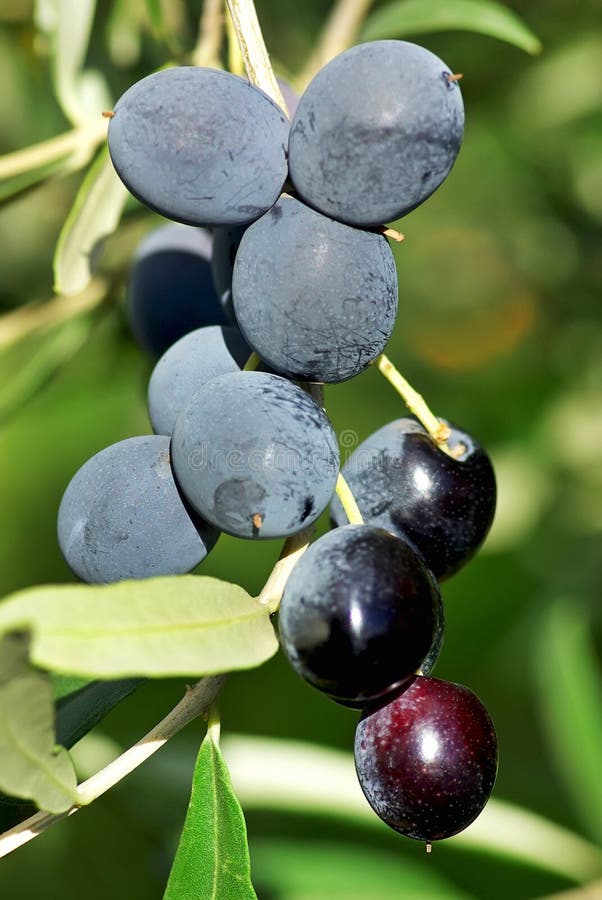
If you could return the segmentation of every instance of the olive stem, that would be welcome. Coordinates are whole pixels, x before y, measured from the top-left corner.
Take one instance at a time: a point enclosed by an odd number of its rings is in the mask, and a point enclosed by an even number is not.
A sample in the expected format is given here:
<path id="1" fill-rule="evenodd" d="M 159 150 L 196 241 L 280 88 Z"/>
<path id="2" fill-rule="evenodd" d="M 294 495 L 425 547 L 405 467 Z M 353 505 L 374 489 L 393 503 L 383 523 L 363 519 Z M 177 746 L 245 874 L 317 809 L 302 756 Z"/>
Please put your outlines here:
<path id="1" fill-rule="evenodd" d="M 81 807 L 91 803 L 128 775 L 151 756 L 184 727 L 199 716 L 208 713 L 208 728 L 216 727 L 214 703 L 227 676 L 223 674 L 202 678 L 193 686 L 188 688 L 184 698 L 145 736 L 106 767 L 79 785 L 77 789 L 78 802 L 63 813 L 57 814 L 38 812 L 0 836 L 0 859 L 33 839 L 53 825 L 77 812 Z M 273 568 L 258 598 L 269 614 L 277 610 L 287 581 L 294 567 L 309 545 L 314 531 L 314 524 L 303 531 L 287 539 L 280 556 Z M 219 739 L 219 720 L 216 733 Z"/>
<path id="2" fill-rule="evenodd" d="M 0 317 L 0 350 L 5 350 L 34 332 L 50 325 L 54 325 L 90 311 L 101 304 L 109 292 L 109 282 L 97 277 L 79 294 L 69 296 L 59 295 L 48 301 L 25 305 Z"/>
<path id="3" fill-rule="evenodd" d="M 280 557 L 273 569 L 258 597 L 258 601 L 267 608 L 270 614 L 276 611 L 280 603 L 286 583 L 293 569 L 310 544 L 314 531 L 315 526 L 311 525 L 303 531 L 288 538 L 285 543 Z"/>
<path id="4" fill-rule="evenodd" d="M 361 513 L 354 496 L 350 488 L 343 475 L 339 472 L 336 485 L 336 494 L 342 505 L 346 516 L 350 524 L 364 524 L 364 520 Z"/>
<path id="5" fill-rule="evenodd" d="M 226 0 L 238 40 L 248 77 L 250 82 L 264 91 L 288 114 L 288 111 L 272 67 L 260 27 L 253 0 Z"/>
<path id="6" fill-rule="evenodd" d="M 8 153 L 0 157 L 0 182 L 68 157 L 72 154 L 82 154 L 84 150 L 89 150 L 91 154 L 94 149 L 106 136 L 106 123 L 100 118 L 83 127 L 79 127 L 52 138 L 32 145 L 27 148 Z"/>
<path id="7" fill-rule="evenodd" d="M 336 56 L 353 44 L 362 23 L 373 3 L 373 0 L 340 0 L 334 6 L 330 15 L 318 40 L 316 48 L 309 59 L 298 79 L 299 86 L 303 90 L 321 68 Z"/>
<path id="8" fill-rule="evenodd" d="M 78 802 L 63 813 L 57 814 L 39 812 L 0 836 L 0 857 L 4 856 L 36 837 L 54 824 L 70 816 L 99 797 L 113 787 L 164 746 L 166 742 L 197 717 L 211 708 L 225 680 L 225 675 L 205 677 L 188 689 L 181 701 L 153 728 L 139 741 L 104 768 L 79 785 L 77 789 Z"/>
<path id="9" fill-rule="evenodd" d="M 408 408 L 418 419 L 444 452 L 450 454 L 450 449 L 446 443 L 451 433 L 449 426 L 443 423 L 433 414 L 423 398 L 409 383 L 401 374 L 385 354 L 381 354 L 375 362 L 376 367 L 400 395 Z"/>
<path id="10" fill-rule="evenodd" d="M 252 352 L 250 356 L 244 366 L 242 371 L 254 371 L 258 369 L 262 361 L 260 357 L 256 352 Z"/>
<path id="11" fill-rule="evenodd" d="M 403 242 L 405 239 L 405 234 L 386 226 L 382 226 L 382 234 L 387 237 L 396 242 L 399 243 Z"/>
<path id="12" fill-rule="evenodd" d="M 200 23 L 197 43 L 191 55 L 192 65 L 216 68 L 221 68 L 220 53 L 224 28 L 224 13 L 222 0 L 204 0 Z"/>
<path id="13" fill-rule="evenodd" d="M 196 718 L 212 709 L 227 675 L 221 674 L 200 679 L 194 686 L 188 687 L 185 696 L 164 718 L 139 741 L 103 769 L 79 785 L 77 789 L 78 802 L 63 813 L 55 814 L 40 811 L 0 836 L 0 859 L 33 839 L 53 825 L 72 815 L 84 806 L 88 805 L 117 784 L 160 749 L 171 738 Z M 288 538 L 284 545 L 281 555 L 272 570 L 258 598 L 270 614 L 278 608 L 284 587 L 292 570 L 309 545 L 315 529 L 313 525 L 301 532 Z M 215 727 L 215 715 L 210 711 L 208 727 Z"/>

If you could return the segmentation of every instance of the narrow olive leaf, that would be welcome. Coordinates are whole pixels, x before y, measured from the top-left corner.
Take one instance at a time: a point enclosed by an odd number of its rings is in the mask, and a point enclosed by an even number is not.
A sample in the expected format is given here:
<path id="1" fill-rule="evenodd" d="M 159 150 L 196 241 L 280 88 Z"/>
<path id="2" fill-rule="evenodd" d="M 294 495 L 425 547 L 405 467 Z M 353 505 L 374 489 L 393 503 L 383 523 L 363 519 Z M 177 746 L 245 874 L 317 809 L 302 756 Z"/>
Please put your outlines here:
<path id="1" fill-rule="evenodd" d="M 35 7 L 35 25 L 48 36 L 50 45 L 52 80 L 57 99 L 67 118 L 74 124 L 79 124 L 107 105 L 108 89 L 99 72 L 82 72 L 90 38 L 96 7 L 96 0 L 37 0 Z"/>
<path id="2" fill-rule="evenodd" d="M 6 683 L 12 679 L 28 672 L 29 670 L 29 638 L 27 634 L 23 632 L 15 632 L 4 635 L 0 640 L 0 684 Z"/>
<path id="3" fill-rule="evenodd" d="M 0 606 L 0 633 L 19 628 L 31 631 L 31 659 L 36 665 L 55 671 L 100 678 L 197 676 L 257 666 L 277 652 L 278 644 L 266 609 L 239 586 L 208 577 L 174 576 L 104 585 L 69 585 L 36 587 L 11 595 Z"/>
<path id="4" fill-rule="evenodd" d="M 367 19 L 361 37 L 365 41 L 386 38 L 399 38 L 409 35 L 449 30 L 465 30 L 487 35 L 509 43 L 533 55 L 538 54 L 542 48 L 540 40 L 520 18 L 517 14 L 505 6 L 491 0 L 437 0 L 398 0 L 380 8 Z"/>
<path id="5" fill-rule="evenodd" d="M 128 195 L 127 191 L 115 172 L 105 146 L 100 152 L 88 172 L 79 190 L 72 208 L 61 231 L 54 255 L 54 279 L 56 292 L 69 295 L 76 294 L 84 290 L 91 281 L 103 239 L 113 233 L 119 223 Z"/>
<path id="6" fill-rule="evenodd" d="M 538 639 L 533 658 L 537 688 L 537 704 L 557 768 L 583 824 L 591 836 L 602 843 L 602 780 L 599 775 L 602 757 L 602 678 L 586 616 L 577 603 L 559 600 L 550 606 L 539 620 Z"/>
<path id="7" fill-rule="evenodd" d="M 61 699 L 66 698 L 93 683 L 93 679 L 86 678 L 75 676 L 51 673 L 50 676 L 55 704 L 57 704 Z"/>
<path id="8" fill-rule="evenodd" d="M 90 681 L 80 688 L 57 701 L 55 712 L 55 727 L 57 743 L 69 749 L 98 724 L 114 707 L 131 694 L 143 683 L 145 679 L 121 679 L 113 681 Z"/>
<path id="9" fill-rule="evenodd" d="M 195 767 L 190 802 L 176 855 L 163 900 L 188 900 L 193 897 L 221 900 L 257 900 L 250 876 L 250 863 L 245 820 L 239 803 L 233 791 L 228 771 L 219 748 L 219 722 L 211 719 L 207 733 L 202 743 Z"/>
<path id="10" fill-rule="evenodd" d="M 77 782 L 74 767 L 66 750 L 55 746 L 53 722 L 54 712 L 51 686 L 45 675 L 30 671 L 0 685 L 0 790 L 6 794 L 32 800 L 40 809 L 53 813 L 62 813 L 76 801 Z"/>

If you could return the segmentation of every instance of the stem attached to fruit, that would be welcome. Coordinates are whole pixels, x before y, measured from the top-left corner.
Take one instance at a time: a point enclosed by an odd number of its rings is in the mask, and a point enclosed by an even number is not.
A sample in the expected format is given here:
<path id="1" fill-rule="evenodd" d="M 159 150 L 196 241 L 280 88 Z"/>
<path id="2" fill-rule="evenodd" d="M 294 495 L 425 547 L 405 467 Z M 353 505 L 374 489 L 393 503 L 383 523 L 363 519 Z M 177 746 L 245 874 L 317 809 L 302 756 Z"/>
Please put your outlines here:
<path id="1" fill-rule="evenodd" d="M 258 20 L 253 0 L 226 0 L 237 36 L 248 77 L 250 82 L 264 91 L 286 112 L 288 111 L 273 70 L 270 61 Z"/>
<path id="2" fill-rule="evenodd" d="M 387 237 L 396 242 L 399 243 L 403 242 L 405 239 L 405 234 L 398 231 L 387 226 L 382 226 L 382 234 Z"/>
<path id="3" fill-rule="evenodd" d="M 267 608 L 270 614 L 276 611 L 280 603 L 287 580 L 296 564 L 310 544 L 314 531 L 313 525 L 303 531 L 288 538 L 284 545 L 281 555 L 258 597 L 258 601 Z"/>
<path id="4" fill-rule="evenodd" d="M 364 524 L 363 518 L 354 496 L 348 484 L 342 474 L 339 471 L 336 487 L 336 494 L 342 505 L 346 516 L 350 524 Z"/>
<path id="5" fill-rule="evenodd" d="M 450 455 L 450 450 L 446 443 L 451 433 L 449 426 L 441 422 L 431 411 L 421 395 L 417 393 L 391 362 L 385 354 L 381 354 L 374 363 L 378 369 L 401 396 L 410 411 L 415 415 L 442 450 Z"/>
<path id="6" fill-rule="evenodd" d="M 254 371 L 258 369 L 261 364 L 262 360 L 256 352 L 252 352 L 250 356 L 244 366 L 242 371 Z"/>

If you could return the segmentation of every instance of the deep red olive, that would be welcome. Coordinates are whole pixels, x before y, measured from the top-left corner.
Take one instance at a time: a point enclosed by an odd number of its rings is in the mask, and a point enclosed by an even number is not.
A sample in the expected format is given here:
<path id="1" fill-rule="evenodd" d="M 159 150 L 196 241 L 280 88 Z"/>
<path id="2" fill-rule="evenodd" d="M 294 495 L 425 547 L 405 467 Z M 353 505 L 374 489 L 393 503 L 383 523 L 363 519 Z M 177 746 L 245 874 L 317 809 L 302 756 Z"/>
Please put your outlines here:
<path id="1" fill-rule="evenodd" d="M 497 772 L 497 742 L 494 727 L 486 710 L 475 694 L 462 685 L 428 677 L 417 677 L 394 699 L 385 705 L 367 710 L 358 724 L 355 740 L 355 762 L 360 785 L 371 807 L 384 822 L 398 832 L 414 839 L 429 842 L 449 837 L 466 828 L 480 813 L 492 792 Z"/>

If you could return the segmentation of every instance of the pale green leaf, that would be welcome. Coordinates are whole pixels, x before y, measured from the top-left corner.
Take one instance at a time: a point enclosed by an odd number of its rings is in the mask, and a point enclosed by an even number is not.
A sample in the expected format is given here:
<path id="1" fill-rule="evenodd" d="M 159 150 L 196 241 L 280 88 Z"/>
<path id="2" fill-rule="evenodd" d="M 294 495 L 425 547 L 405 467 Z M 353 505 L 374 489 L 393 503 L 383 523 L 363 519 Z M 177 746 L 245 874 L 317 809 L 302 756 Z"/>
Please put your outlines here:
<path id="1" fill-rule="evenodd" d="M 538 691 L 537 704 L 559 772 L 573 801 L 574 805 L 590 835 L 602 842 L 602 780 L 600 776 L 602 757 L 602 678 L 587 620 L 579 605 L 568 601 L 555 601 L 542 616 L 537 629 L 538 641 L 535 650 L 534 661 Z"/>
<path id="2" fill-rule="evenodd" d="M 61 231 L 55 252 L 54 265 L 55 291 L 70 295 L 83 291 L 91 281 L 102 240 L 114 232 L 120 220 L 128 195 L 127 190 L 114 171 L 107 149 L 103 148 L 88 172 L 78 192 L 73 206 Z"/>
<path id="3" fill-rule="evenodd" d="M 602 80 L 600 76 L 600 60 L 602 56 L 602 32 L 597 30 L 589 32 L 580 32 L 566 41 L 561 42 L 519 78 L 512 91 L 511 102 L 512 118 L 520 134 L 538 142 L 542 141 L 542 137 L 536 133 L 538 129 L 570 128 L 575 130 L 578 122 L 590 121 L 595 122 L 602 105 Z M 544 142 L 553 150 L 556 138 L 546 137 Z M 575 142 L 571 139 L 571 147 L 575 148 Z M 572 135 L 573 131 L 566 132 Z"/>
<path id="4" fill-rule="evenodd" d="M 31 659 L 35 664 L 51 670 L 107 679 L 134 676 L 165 677 L 181 675 L 195 676 L 257 666 L 276 653 L 278 644 L 266 609 L 239 586 L 208 577 L 174 576 L 104 585 L 70 585 L 37 587 L 13 594 L 0 605 L 0 632 L 24 628 L 31 632 Z"/>
<path id="5" fill-rule="evenodd" d="M 96 0 L 37 0 L 35 12 L 36 26 L 48 36 L 50 42 L 53 84 L 58 101 L 68 119 L 77 125 L 91 116 L 96 115 L 110 104 L 108 91 L 103 76 L 99 73 L 82 72 L 91 33 L 96 7 Z"/>
<path id="6" fill-rule="evenodd" d="M 450 30 L 465 30 L 487 35 L 514 45 L 531 54 L 538 54 L 542 48 L 540 40 L 514 11 L 499 3 L 488 0 L 416 0 L 395 0 L 372 14 L 366 22 L 361 37 L 364 41 L 386 38 L 400 38 L 410 35 Z"/>
<path id="7" fill-rule="evenodd" d="M 0 686 L 0 790 L 6 794 L 32 800 L 39 808 L 54 813 L 62 813 L 76 801 L 76 777 L 73 765 L 66 750 L 55 747 L 53 724 L 54 711 L 51 686 L 46 676 L 32 671 L 18 676 Z"/>
<path id="8" fill-rule="evenodd" d="M 7 682 L 16 677 L 25 674 L 29 671 L 29 639 L 27 634 L 23 632 L 15 632 L 4 635 L 0 640 L 0 684 Z"/>
<path id="9" fill-rule="evenodd" d="M 471 896 L 445 879 L 433 866 L 407 859 L 401 853 L 389 853 L 355 844 L 343 844 L 328 840 L 316 841 L 280 838 L 251 843 L 253 867 L 257 883 L 261 883 L 267 893 L 290 900 L 366 900 L 371 897 L 383 900 L 463 900 Z"/>
<path id="10" fill-rule="evenodd" d="M 177 852 L 163 900 L 187 900 L 194 897 L 219 900 L 257 900 L 250 878 L 250 864 L 244 816 L 232 788 L 228 771 L 218 746 L 219 726 L 212 720 L 200 749 L 195 768 L 189 805 Z"/>
<path id="11" fill-rule="evenodd" d="M 53 689 L 53 696 L 56 704 L 63 698 L 67 698 L 71 695 L 79 691 L 90 684 L 94 683 L 92 679 L 76 676 L 66 675 L 54 673 L 50 673 L 50 678 Z"/>

